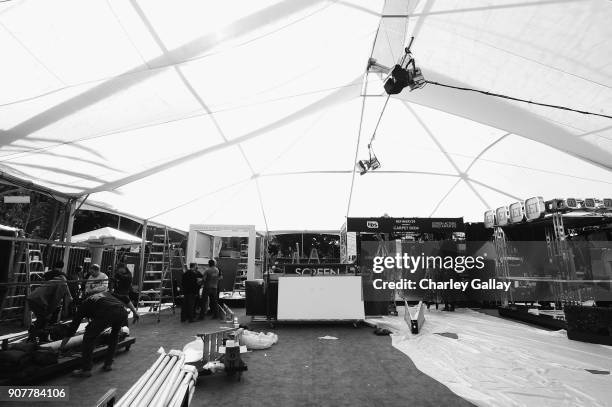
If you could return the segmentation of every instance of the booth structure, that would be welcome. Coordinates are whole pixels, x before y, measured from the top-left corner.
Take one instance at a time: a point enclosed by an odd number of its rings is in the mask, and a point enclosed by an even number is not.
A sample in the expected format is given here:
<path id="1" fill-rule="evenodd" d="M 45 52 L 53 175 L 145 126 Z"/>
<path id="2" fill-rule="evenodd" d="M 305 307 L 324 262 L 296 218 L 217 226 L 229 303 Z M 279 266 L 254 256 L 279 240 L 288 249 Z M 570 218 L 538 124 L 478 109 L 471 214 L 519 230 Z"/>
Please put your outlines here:
<path id="1" fill-rule="evenodd" d="M 244 281 L 262 278 L 263 269 L 264 235 L 256 230 L 254 225 L 215 225 L 191 224 L 189 231 L 186 258 L 188 264 L 195 263 L 202 267 L 206 267 L 209 260 L 214 259 L 223 275 L 223 279 L 221 291 L 225 292 L 234 291 L 244 291 Z"/>
<path id="2" fill-rule="evenodd" d="M 246 314 L 256 318 L 261 317 L 271 321 L 344 321 L 355 322 L 364 319 L 363 298 L 361 288 L 361 278 L 354 268 L 339 262 L 338 244 L 340 233 L 336 230 L 298 231 L 270 231 L 268 237 L 268 249 L 271 267 L 265 274 L 263 280 L 246 281 Z"/>

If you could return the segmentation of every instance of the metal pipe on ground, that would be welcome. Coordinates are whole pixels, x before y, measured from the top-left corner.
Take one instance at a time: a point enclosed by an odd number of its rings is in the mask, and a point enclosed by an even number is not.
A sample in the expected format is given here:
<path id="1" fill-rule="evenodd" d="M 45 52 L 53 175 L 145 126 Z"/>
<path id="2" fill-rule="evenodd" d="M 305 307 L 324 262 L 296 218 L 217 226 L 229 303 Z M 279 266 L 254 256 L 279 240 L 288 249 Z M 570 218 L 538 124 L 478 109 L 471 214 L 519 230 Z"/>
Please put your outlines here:
<path id="1" fill-rule="evenodd" d="M 162 352 L 158 358 L 154 363 L 139 379 L 121 398 L 117 403 L 115 407 L 125 406 L 129 406 L 129 404 L 136 396 L 148 379 L 153 372 L 159 365 L 166 356 L 166 354 L 160 349 Z"/>
<path id="2" fill-rule="evenodd" d="M 174 381 L 169 387 L 169 396 L 166 405 L 173 399 L 175 395 L 177 390 L 182 382 L 184 378 L 186 373 L 184 367 L 186 366 L 182 366 L 179 372 L 179 373 Z"/>
<path id="3" fill-rule="evenodd" d="M 144 397 L 144 393 L 149 389 L 151 385 L 156 379 L 159 374 L 163 369 L 168 362 L 169 358 L 167 354 L 164 353 L 159 363 L 155 369 L 151 371 L 151 373 L 147 375 L 147 379 L 142 385 L 138 391 L 134 393 L 130 400 L 127 400 L 121 404 L 123 405 L 128 406 L 136 405 Z"/>
<path id="4" fill-rule="evenodd" d="M 156 370 L 154 371 L 130 405 L 131 406 L 138 406 L 146 396 L 147 392 L 151 391 L 153 383 L 156 381 L 160 374 L 165 368 L 170 361 L 170 357 L 167 355 L 162 361 Z"/>
<path id="5" fill-rule="evenodd" d="M 174 396 L 168 406 L 175 406 L 179 407 L 182 405 L 185 398 L 186 391 L 188 388 L 189 383 L 192 377 L 189 373 L 185 373 L 179 386 L 174 394 Z"/>
<path id="6" fill-rule="evenodd" d="M 168 380 L 164 384 L 163 388 L 159 391 L 155 398 L 154 397 L 155 402 L 150 405 L 157 407 L 165 407 L 170 396 L 173 385 L 177 380 L 182 370 L 181 369 L 183 365 L 185 360 L 184 355 L 181 355 L 180 358 L 168 376 Z"/>
<path id="7" fill-rule="evenodd" d="M 151 401 L 156 395 L 159 391 L 163 383 L 167 378 L 173 368 L 180 359 L 179 357 L 180 355 L 179 351 L 171 351 L 168 355 L 170 359 L 151 387 L 151 390 L 146 393 L 141 402 L 142 406 L 148 406 Z"/>
<path id="8" fill-rule="evenodd" d="M 197 378 L 197 371 L 194 366 L 185 365 L 184 352 L 174 350 L 167 354 L 160 349 L 162 353 L 153 365 L 140 378 L 117 403 L 116 407 L 153 407 L 180 406 L 185 400 L 189 403 L 193 397 L 195 382 Z"/>

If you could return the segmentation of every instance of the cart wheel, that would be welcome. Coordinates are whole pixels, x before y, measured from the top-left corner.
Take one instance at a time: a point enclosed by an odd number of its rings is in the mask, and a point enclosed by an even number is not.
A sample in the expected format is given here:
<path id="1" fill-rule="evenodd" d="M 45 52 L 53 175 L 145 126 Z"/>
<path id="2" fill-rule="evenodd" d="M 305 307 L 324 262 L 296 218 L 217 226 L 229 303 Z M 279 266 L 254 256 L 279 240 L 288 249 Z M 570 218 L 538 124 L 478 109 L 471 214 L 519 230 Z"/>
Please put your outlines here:
<path id="1" fill-rule="evenodd" d="M 354 321 L 352 324 L 354 328 L 359 328 L 359 321 Z"/>
<path id="2" fill-rule="evenodd" d="M 125 347 L 125 351 L 128 352 L 130 350 L 131 344 L 130 344 Z"/>

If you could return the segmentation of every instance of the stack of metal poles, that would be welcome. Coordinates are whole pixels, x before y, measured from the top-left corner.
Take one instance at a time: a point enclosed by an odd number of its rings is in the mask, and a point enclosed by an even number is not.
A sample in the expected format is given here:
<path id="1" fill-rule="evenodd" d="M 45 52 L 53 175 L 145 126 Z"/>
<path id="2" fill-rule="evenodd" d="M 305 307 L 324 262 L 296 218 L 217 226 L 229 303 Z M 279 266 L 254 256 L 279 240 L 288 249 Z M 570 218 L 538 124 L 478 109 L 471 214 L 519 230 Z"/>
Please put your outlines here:
<path id="1" fill-rule="evenodd" d="M 160 348 L 160 355 L 155 362 L 141 377 L 121 398 L 117 403 L 115 407 L 168 407 L 181 406 L 186 400 L 188 405 L 192 399 L 198 374 L 196 368 L 185 364 L 184 352 L 173 350 L 167 353 Z"/>

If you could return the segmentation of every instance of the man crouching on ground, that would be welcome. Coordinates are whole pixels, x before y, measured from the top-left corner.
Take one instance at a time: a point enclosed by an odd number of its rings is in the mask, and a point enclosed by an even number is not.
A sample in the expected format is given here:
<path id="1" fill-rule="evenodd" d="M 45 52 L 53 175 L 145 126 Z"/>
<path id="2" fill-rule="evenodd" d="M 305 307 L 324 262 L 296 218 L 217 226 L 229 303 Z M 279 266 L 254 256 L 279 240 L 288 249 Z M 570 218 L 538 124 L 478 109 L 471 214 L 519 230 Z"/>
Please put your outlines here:
<path id="1" fill-rule="evenodd" d="M 93 354 L 96 339 L 106 328 L 111 327 L 111 335 L 107 350 L 104 364 L 102 368 L 105 372 L 112 370 L 113 359 L 118 341 L 119 334 L 122 326 L 128 326 L 126 306 L 133 312 L 135 324 L 139 317 L 136 310 L 130 301 L 124 302 L 120 300 L 112 294 L 107 292 L 99 292 L 91 295 L 84 300 L 79 307 L 70 325 L 60 346 L 60 352 L 63 352 L 67 343 L 77 330 L 83 318 L 89 318 L 90 321 L 86 327 L 82 343 L 82 369 L 74 371 L 73 375 L 79 377 L 90 377 L 93 364 Z"/>

